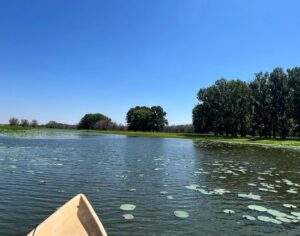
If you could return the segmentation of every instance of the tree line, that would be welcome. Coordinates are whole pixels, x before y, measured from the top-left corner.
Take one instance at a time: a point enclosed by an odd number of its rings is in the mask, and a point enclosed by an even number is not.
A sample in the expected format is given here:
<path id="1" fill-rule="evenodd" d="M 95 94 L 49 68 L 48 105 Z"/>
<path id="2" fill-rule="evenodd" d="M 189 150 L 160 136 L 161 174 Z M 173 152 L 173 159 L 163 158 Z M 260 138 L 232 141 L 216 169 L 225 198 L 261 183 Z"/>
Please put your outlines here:
<path id="1" fill-rule="evenodd" d="M 285 138 L 288 136 L 300 136 L 300 67 L 296 67 L 285 71 L 281 68 L 275 68 L 271 73 L 265 72 L 256 73 L 254 80 L 248 83 L 240 80 L 228 80 L 223 78 L 217 81 L 210 87 L 200 89 L 197 95 L 199 102 L 193 109 L 193 124 L 195 132 L 204 133 L 212 132 L 216 135 L 233 136 L 233 137 L 250 135 L 268 138 L 275 137 Z"/>
<path id="2" fill-rule="evenodd" d="M 89 113 L 84 115 L 80 120 L 78 124 L 72 125 L 51 121 L 46 124 L 42 125 L 38 125 L 38 121 L 34 120 L 32 122 L 28 122 L 28 120 L 22 119 L 21 122 L 16 118 L 12 118 L 8 121 L 11 126 L 38 127 L 54 128 L 65 129 L 73 129 L 75 128 L 85 130 L 110 130 L 112 131 L 117 130 L 121 131 L 125 130 L 138 131 L 163 131 L 166 126 L 168 122 L 166 118 L 166 113 L 161 106 L 156 106 L 149 107 L 145 106 L 135 106 L 137 107 L 130 108 L 126 116 L 127 125 L 119 124 L 112 121 L 112 119 L 107 116 L 100 113 Z M 176 126 L 172 126 L 169 130 L 175 130 Z"/>
<path id="3" fill-rule="evenodd" d="M 70 128 L 104 130 L 121 130 L 162 132 L 189 133 L 212 133 L 216 135 L 229 136 L 233 137 L 250 135 L 255 137 L 276 138 L 276 137 L 285 138 L 288 136 L 296 136 L 300 137 L 300 67 L 294 67 L 285 71 L 279 67 L 270 72 L 260 72 L 255 74 L 255 78 L 250 82 L 246 82 L 238 79 L 234 80 L 228 80 L 223 78 L 218 80 L 211 86 L 205 88 L 201 88 L 197 94 L 197 98 L 199 102 L 192 111 L 193 125 L 178 125 L 168 126 L 168 121 L 166 118 L 166 113 L 161 106 L 138 106 L 130 108 L 126 115 L 126 125 L 118 124 L 108 117 L 100 113 L 86 114 L 82 117 L 78 124 L 74 125 L 70 125 L 51 121 L 44 125 L 39 125 L 36 120 L 29 121 L 25 119 L 19 120 L 13 117 L 9 121 L 10 125 L 30 126 L 35 127 L 40 126 L 50 128 Z"/>

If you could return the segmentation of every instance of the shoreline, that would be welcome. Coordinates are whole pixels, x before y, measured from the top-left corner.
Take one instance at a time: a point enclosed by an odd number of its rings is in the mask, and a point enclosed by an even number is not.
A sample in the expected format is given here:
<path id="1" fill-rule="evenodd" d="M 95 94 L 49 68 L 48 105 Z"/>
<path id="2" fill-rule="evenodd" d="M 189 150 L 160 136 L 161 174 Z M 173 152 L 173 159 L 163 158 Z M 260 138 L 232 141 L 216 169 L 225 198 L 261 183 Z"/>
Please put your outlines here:
<path id="1" fill-rule="evenodd" d="M 45 128 L 43 127 L 34 128 L 30 127 L 12 127 L 8 125 L 0 125 L 0 134 L 15 134 L 22 133 L 34 130 L 47 131 L 53 130 L 85 132 L 92 133 L 104 134 L 123 135 L 131 137 L 139 137 L 162 138 L 190 139 L 200 143 L 214 144 L 231 145 L 239 145 L 267 147 L 278 148 L 290 149 L 295 150 L 300 150 L 300 139 L 293 138 L 285 139 L 268 139 L 253 137 L 239 137 L 235 138 L 227 137 L 215 136 L 207 134 L 187 133 L 175 133 L 157 132 L 125 131 L 112 131 L 90 130 L 66 129 Z"/>

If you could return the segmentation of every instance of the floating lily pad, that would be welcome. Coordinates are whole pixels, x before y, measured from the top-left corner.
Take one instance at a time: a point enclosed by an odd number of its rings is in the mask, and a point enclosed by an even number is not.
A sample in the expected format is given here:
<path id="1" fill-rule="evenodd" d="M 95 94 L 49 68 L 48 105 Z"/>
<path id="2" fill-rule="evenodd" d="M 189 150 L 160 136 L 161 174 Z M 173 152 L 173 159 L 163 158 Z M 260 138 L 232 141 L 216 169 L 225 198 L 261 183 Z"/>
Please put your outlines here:
<path id="1" fill-rule="evenodd" d="M 223 212 L 227 214 L 235 214 L 235 211 L 228 209 L 224 209 Z"/>
<path id="2" fill-rule="evenodd" d="M 282 222 L 273 218 L 265 216 L 259 216 L 256 218 L 262 221 L 276 224 L 282 224 Z"/>
<path id="3" fill-rule="evenodd" d="M 263 212 L 267 212 L 268 209 L 264 207 L 257 205 L 249 205 L 248 207 L 249 209 L 258 211 Z"/>
<path id="4" fill-rule="evenodd" d="M 192 190 L 197 190 L 198 186 L 199 188 L 200 186 L 196 184 L 192 184 L 188 186 L 185 186 L 185 188 Z"/>
<path id="5" fill-rule="evenodd" d="M 286 215 L 286 214 L 276 210 L 270 209 L 268 209 L 267 212 L 268 213 L 271 215 L 272 215 L 276 217 L 285 217 Z"/>
<path id="6" fill-rule="evenodd" d="M 131 214 L 124 214 L 123 217 L 125 220 L 133 220 L 134 218 L 135 217 Z"/>
<path id="7" fill-rule="evenodd" d="M 257 219 L 255 217 L 248 215 L 243 215 L 243 218 L 249 220 L 254 221 Z"/>
<path id="8" fill-rule="evenodd" d="M 225 189 L 219 188 L 221 189 L 215 189 L 213 190 L 214 194 L 221 195 L 225 194 L 226 193 L 230 193 L 230 191 Z"/>
<path id="9" fill-rule="evenodd" d="M 286 223 L 290 223 L 293 221 L 289 219 L 284 217 L 276 217 L 276 219 L 282 222 Z"/>
<path id="10" fill-rule="evenodd" d="M 135 205 L 131 204 L 122 204 L 120 207 L 121 210 L 128 211 L 132 211 L 137 207 Z"/>
<path id="11" fill-rule="evenodd" d="M 300 212 L 291 212 L 291 214 L 299 218 L 300 218 Z"/>
<path id="12" fill-rule="evenodd" d="M 164 194 L 162 195 L 167 194 L 169 193 L 166 191 L 160 191 L 160 194 Z"/>
<path id="13" fill-rule="evenodd" d="M 204 189 L 197 189 L 199 192 L 205 195 L 209 195 L 213 194 L 213 191 L 207 191 Z"/>
<path id="14" fill-rule="evenodd" d="M 290 189 L 285 192 L 289 193 L 296 194 L 299 192 L 295 189 Z"/>
<path id="15" fill-rule="evenodd" d="M 238 197 L 244 198 L 248 198 L 254 200 L 261 200 L 261 196 L 250 193 L 251 194 L 238 194 Z"/>
<path id="16" fill-rule="evenodd" d="M 187 212 L 179 210 L 175 211 L 174 210 L 174 215 L 179 218 L 188 218 L 189 216 L 189 214 Z"/>

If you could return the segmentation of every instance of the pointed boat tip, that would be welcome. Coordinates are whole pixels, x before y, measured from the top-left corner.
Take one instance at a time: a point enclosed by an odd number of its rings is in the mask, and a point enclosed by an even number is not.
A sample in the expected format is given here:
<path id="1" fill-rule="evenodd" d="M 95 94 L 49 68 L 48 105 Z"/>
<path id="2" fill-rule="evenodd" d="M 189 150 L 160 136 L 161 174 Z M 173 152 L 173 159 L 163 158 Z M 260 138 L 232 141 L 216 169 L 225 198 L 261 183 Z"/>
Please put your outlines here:
<path id="1" fill-rule="evenodd" d="M 82 197 L 86 198 L 86 197 L 84 193 L 80 193 L 75 196 Z"/>

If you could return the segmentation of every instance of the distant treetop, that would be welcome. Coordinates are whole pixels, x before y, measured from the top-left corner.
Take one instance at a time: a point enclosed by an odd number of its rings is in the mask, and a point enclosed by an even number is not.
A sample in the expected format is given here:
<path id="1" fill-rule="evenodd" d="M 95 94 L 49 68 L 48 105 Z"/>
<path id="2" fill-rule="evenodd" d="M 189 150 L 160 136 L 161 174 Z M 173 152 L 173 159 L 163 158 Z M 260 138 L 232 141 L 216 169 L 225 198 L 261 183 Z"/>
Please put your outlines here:
<path id="1" fill-rule="evenodd" d="M 100 121 L 106 121 L 111 122 L 111 119 L 108 117 L 100 113 L 93 113 L 95 114 L 89 113 L 91 114 L 87 114 L 82 117 L 78 125 L 78 129 L 94 129 L 98 121 L 98 125 Z"/>

